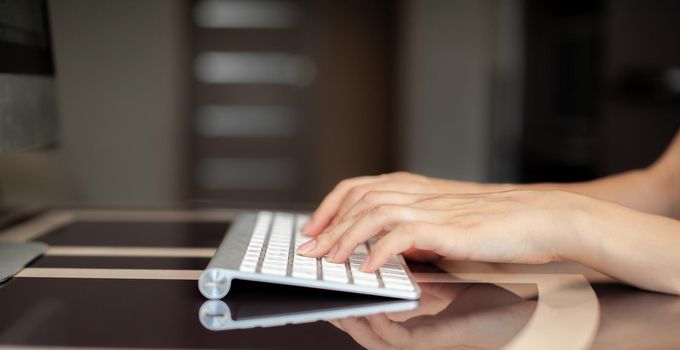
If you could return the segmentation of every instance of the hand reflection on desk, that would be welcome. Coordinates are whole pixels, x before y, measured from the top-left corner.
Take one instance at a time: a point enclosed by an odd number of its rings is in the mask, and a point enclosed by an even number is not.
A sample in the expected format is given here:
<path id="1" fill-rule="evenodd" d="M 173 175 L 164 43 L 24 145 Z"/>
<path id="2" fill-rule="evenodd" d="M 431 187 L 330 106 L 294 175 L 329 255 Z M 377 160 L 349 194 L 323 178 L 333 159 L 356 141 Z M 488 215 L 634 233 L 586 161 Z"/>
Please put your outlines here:
<path id="1" fill-rule="evenodd" d="M 420 285 L 422 292 L 420 306 L 412 311 L 387 314 L 379 314 L 363 317 L 353 317 L 329 321 L 333 325 L 347 333 L 362 346 L 371 349 L 390 349 L 397 348 L 420 349 L 431 349 L 463 346 L 475 348 L 498 348 L 504 345 L 522 329 L 531 316 L 535 308 L 535 301 L 526 299 L 497 285 L 487 284 L 435 284 L 425 283 Z"/>

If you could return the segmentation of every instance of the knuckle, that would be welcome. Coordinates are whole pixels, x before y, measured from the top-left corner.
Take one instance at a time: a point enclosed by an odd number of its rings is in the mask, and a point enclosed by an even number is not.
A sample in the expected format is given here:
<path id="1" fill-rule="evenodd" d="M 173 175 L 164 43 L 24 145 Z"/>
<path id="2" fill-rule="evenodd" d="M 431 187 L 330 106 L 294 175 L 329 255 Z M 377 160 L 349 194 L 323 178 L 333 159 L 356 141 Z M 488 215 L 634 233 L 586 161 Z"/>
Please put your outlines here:
<path id="1" fill-rule="evenodd" d="M 359 187 L 352 187 L 348 192 L 348 196 L 351 198 L 356 198 L 354 199 L 360 198 L 364 195 L 364 191 Z"/>
<path id="2" fill-rule="evenodd" d="M 379 202 L 379 201 L 382 196 L 382 192 L 378 191 L 369 191 L 365 193 L 364 193 L 361 200 L 366 203 L 369 204 L 375 203 Z"/>
<path id="3" fill-rule="evenodd" d="M 352 182 L 352 179 L 344 179 L 340 181 L 339 181 L 335 188 L 338 189 L 344 188 L 350 186 Z"/>
<path id="4" fill-rule="evenodd" d="M 378 216 L 382 216 L 390 214 L 394 212 L 396 208 L 394 205 L 388 204 L 381 204 L 372 208 L 371 211 L 372 214 Z"/>

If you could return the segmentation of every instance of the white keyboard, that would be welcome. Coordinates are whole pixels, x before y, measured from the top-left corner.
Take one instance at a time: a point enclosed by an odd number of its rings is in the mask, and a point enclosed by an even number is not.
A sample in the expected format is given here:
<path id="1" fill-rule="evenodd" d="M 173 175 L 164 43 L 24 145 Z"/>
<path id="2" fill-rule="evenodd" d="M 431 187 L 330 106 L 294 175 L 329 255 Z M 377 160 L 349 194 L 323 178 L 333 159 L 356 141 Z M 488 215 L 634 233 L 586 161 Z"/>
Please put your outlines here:
<path id="1" fill-rule="evenodd" d="M 358 270 L 368 255 L 371 243 L 360 245 L 345 263 L 332 263 L 323 258 L 309 258 L 296 253 L 298 247 L 310 239 L 300 233 L 300 228 L 308 219 L 307 215 L 263 211 L 256 214 L 244 214 L 234 223 L 199 281 L 199 288 L 206 297 L 213 299 L 223 298 L 227 293 L 233 278 L 249 280 L 376 295 L 409 299 L 418 299 L 420 291 L 413 281 L 402 256 L 392 256 L 388 262 L 374 273 L 366 273 Z"/>

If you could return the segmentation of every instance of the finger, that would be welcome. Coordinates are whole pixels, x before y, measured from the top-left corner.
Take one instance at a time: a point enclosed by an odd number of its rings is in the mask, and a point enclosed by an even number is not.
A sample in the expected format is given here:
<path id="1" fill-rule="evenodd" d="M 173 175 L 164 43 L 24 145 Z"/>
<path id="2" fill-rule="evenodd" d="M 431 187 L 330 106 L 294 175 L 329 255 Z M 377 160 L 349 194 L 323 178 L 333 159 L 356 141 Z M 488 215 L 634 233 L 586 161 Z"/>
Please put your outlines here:
<path id="1" fill-rule="evenodd" d="M 360 243 L 364 242 L 379 232 L 392 230 L 399 223 L 417 220 L 419 221 L 434 222 L 438 221 L 436 212 L 422 210 L 405 206 L 387 204 L 383 204 L 372 208 L 363 215 L 358 218 L 355 223 L 339 236 L 337 243 L 337 249 L 334 255 L 330 259 L 334 262 L 341 262 L 346 260 L 353 252 Z"/>
<path id="2" fill-rule="evenodd" d="M 393 191 L 369 191 L 345 213 L 341 219 L 341 221 L 352 217 L 372 207 L 382 204 L 399 204 L 403 205 L 415 203 L 425 198 L 432 196 L 431 194 L 416 194 Z"/>
<path id="3" fill-rule="evenodd" d="M 398 323 L 391 321 L 385 314 L 379 314 L 366 317 L 371 328 L 381 339 L 397 349 L 402 349 L 409 348 L 409 345 L 412 345 L 413 334 L 410 330 Z"/>
<path id="4" fill-rule="evenodd" d="M 356 186 L 371 182 L 380 181 L 380 178 L 376 176 L 366 176 L 343 180 L 338 183 L 335 187 L 323 200 L 319 206 L 312 215 L 307 223 L 302 230 L 305 235 L 314 236 L 320 233 L 330 222 L 335 215 L 342 202 L 343 199 L 349 190 Z"/>
<path id="5" fill-rule="evenodd" d="M 371 328 L 366 320 L 352 317 L 338 320 L 343 330 L 347 333 L 358 343 L 362 346 L 368 349 L 391 349 L 393 348 L 383 341 Z"/>
<path id="6" fill-rule="evenodd" d="M 319 257 L 329 252 L 339 239 L 343 232 L 345 232 L 353 223 L 353 221 L 349 220 L 337 225 L 330 227 L 320 234 L 310 240 L 299 247 L 297 252 L 302 255 L 310 257 Z"/>
<path id="7" fill-rule="evenodd" d="M 343 199 L 334 217 L 331 222 L 331 224 L 337 224 L 347 211 L 359 201 L 366 193 L 371 191 L 383 189 L 388 185 L 388 180 L 383 178 L 383 180 L 362 185 L 356 186 L 349 190 Z"/>
<path id="8" fill-rule="evenodd" d="M 400 253 L 410 248 L 415 248 L 425 250 L 431 250 L 436 252 L 446 246 L 447 243 L 444 236 L 440 230 L 440 225 L 423 222 L 404 222 L 397 226 L 374 244 L 372 246 L 368 257 L 361 267 L 361 271 L 366 272 L 373 272 L 387 261 L 392 256 Z"/>
<path id="9" fill-rule="evenodd" d="M 400 181 L 396 181 L 388 177 L 384 177 L 382 181 L 373 182 L 352 188 L 347 194 L 343 200 L 338 210 L 334 219 L 334 222 L 339 222 L 342 217 L 367 193 L 373 191 L 404 191 L 404 189 L 408 189 L 414 185 L 412 183 Z"/>

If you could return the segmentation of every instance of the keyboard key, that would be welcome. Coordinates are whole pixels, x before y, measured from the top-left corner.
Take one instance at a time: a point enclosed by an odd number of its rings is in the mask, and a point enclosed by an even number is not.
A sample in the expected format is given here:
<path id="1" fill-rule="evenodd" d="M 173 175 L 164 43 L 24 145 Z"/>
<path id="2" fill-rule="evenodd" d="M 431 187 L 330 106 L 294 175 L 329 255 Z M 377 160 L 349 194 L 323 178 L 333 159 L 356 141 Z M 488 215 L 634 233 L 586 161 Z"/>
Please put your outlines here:
<path id="1" fill-rule="evenodd" d="M 375 273 L 367 273 L 360 271 L 358 266 L 352 266 L 351 269 L 354 284 L 358 285 L 375 287 L 379 287 L 379 282 Z"/>
<path id="2" fill-rule="evenodd" d="M 307 279 L 317 279 L 317 259 L 313 258 L 306 257 L 295 254 L 293 258 L 292 276 L 295 277 Z"/>
<path id="3" fill-rule="evenodd" d="M 257 267 L 257 263 L 259 259 L 266 234 L 272 216 L 272 212 L 260 212 L 257 217 L 256 224 L 244 257 L 240 265 L 239 270 L 245 272 L 255 272 Z"/>
<path id="4" fill-rule="evenodd" d="M 255 272 L 256 270 L 257 265 L 255 262 L 255 264 L 248 262 L 244 262 L 240 265 L 239 269 L 240 271 L 247 272 Z"/>
<path id="5" fill-rule="evenodd" d="M 254 263 L 257 263 L 259 259 L 260 255 L 261 254 L 246 254 L 242 260 L 243 262 L 248 261 L 250 261 Z"/>
<path id="6" fill-rule="evenodd" d="M 292 276 L 294 277 L 306 279 L 311 279 L 315 280 L 317 279 L 317 275 L 316 270 L 313 271 L 309 270 L 293 269 Z"/>
<path id="7" fill-rule="evenodd" d="M 345 272 L 346 268 L 344 263 L 335 263 L 329 262 L 326 258 L 322 258 L 324 259 L 321 259 L 322 263 L 322 268 L 324 271 L 327 270 L 337 270 Z"/>
<path id="8" fill-rule="evenodd" d="M 414 289 L 413 285 L 409 282 L 410 283 L 398 283 L 391 281 L 387 281 L 383 280 L 383 282 L 385 286 L 385 288 L 403 290 L 411 291 L 414 290 Z"/>
<path id="9" fill-rule="evenodd" d="M 415 291 L 415 286 L 408 276 L 402 265 L 402 260 L 397 256 L 392 256 L 376 273 L 366 273 L 359 270 L 369 254 L 371 242 L 363 243 L 357 246 L 355 250 L 348 259 L 347 263 L 331 263 L 325 258 L 319 259 L 298 255 L 296 251 L 298 247 L 312 239 L 300 233 L 300 227 L 309 220 L 309 216 L 284 213 L 260 212 L 258 216 L 248 245 L 239 266 L 239 270 L 248 273 L 258 273 L 275 276 L 289 276 L 293 278 L 312 281 L 320 287 L 327 283 L 329 289 L 333 289 L 329 284 L 334 283 L 352 284 L 363 289 L 372 288 L 383 290 L 406 291 Z"/>
<path id="10" fill-rule="evenodd" d="M 309 261 L 305 260 L 299 260 L 295 259 L 293 262 L 293 266 L 298 266 L 303 267 L 308 266 L 316 268 L 317 265 L 316 260 Z"/>
<path id="11" fill-rule="evenodd" d="M 412 290 L 414 289 L 413 285 L 409 279 L 407 278 L 403 279 L 399 278 L 399 279 L 388 276 L 383 276 L 382 280 L 386 288 L 389 288 L 403 290 Z"/>
<path id="12" fill-rule="evenodd" d="M 344 264 L 334 263 L 329 262 L 326 258 L 321 259 L 322 265 L 322 276 L 324 280 L 333 282 L 348 283 L 349 279 L 347 275 L 346 268 Z"/>
<path id="13" fill-rule="evenodd" d="M 279 255 L 283 254 L 287 256 L 289 253 L 289 249 L 281 247 L 273 246 L 271 246 L 267 248 L 266 256 L 267 255 Z"/>
<path id="14" fill-rule="evenodd" d="M 287 266 L 275 265 L 267 265 L 263 264 L 261 271 L 262 273 L 276 275 L 285 276 L 287 271 Z"/>
<path id="15" fill-rule="evenodd" d="M 270 252 L 264 256 L 267 256 L 279 258 L 284 259 L 287 261 L 289 260 L 290 252 L 286 250 L 274 250 Z"/>
<path id="16" fill-rule="evenodd" d="M 294 265 L 293 267 L 292 265 L 292 271 L 307 271 L 316 275 L 317 274 L 317 270 L 316 266 L 306 265 L 301 265 L 303 266 L 298 265 Z"/>
<path id="17" fill-rule="evenodd" d="M 347 283 L 349 282 L 349 280 L 346 274 L 342 275 L 337 275 L 333 274 L 329 275 L 325 274 L 323 276 L 323 280 L 332 282 Z"/>
<path id="18" fill-rule="evenodd" d="M 407 276 L 406 272 L 402 269 L 386 268 L 379 268 L 379 271 L 381 275 L 401 276 L 407 277 Z"/>
<path id="19" fill-rule="evenodd" d="M 354 279 L 354 284 L 364 286 L 374 287 L 378 287 L 379 285 L 379 283 L 377 279 L 373 280 L 363 279 Z"/>
<path id="20" fill-rule="evenodd" d="M 360 271 L 357 269 L 352 269 L 352 275 L 354 280 L 360 279 L 367 280 L 376 280 L 377 282 L 377 276 L 373 273 L 368 273 Z"/>
<path id="21" fill-rule="evenodd" d="M 324 270 L 323 273 L 324 280 L 327 277 L 331 276 L 332 277 L 340 277 L 347 278 L 347 273 L 342 271 L 336 270 Z"/>
<path id="22" fill-rule="evenodd" d="M 383 280 L 388 280 L 397 282 L 404 281 L 411 283 L 410 282 L 410 278 L 409 280 L 408 276 L 400 276 L 388 275 L 382 274 L 381 276 Z"/>

